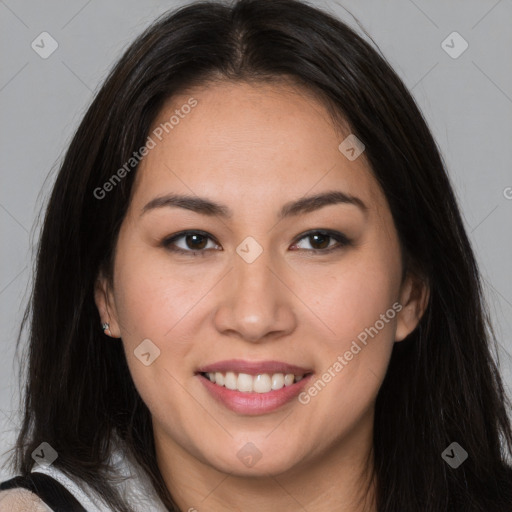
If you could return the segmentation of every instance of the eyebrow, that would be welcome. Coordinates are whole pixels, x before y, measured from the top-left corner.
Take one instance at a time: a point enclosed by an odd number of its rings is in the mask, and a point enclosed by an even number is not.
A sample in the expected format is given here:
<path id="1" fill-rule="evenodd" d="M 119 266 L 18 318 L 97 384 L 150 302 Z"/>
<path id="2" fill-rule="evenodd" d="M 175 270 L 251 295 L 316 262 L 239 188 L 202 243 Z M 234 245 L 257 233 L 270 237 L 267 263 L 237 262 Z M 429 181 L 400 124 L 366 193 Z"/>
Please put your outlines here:
<path id="1" fill-rule="evenodd" d="M 210 216 L 218 216 L 228 219 L 233 218 L 233 213 L 227 206 L 220 204 L 208 199 L 195 196 L 172 194 L 156 197 L 147 203 L 143 208 L 141 212 L 141 216 L 149 211 L 160 208 L 167 207 L 174 207 L 181 208 L 193 211 L 199 214 Z M 340 191 L 330 191 L 302 198 L 298 200 L 289 202 L 283 205 L 278 215 L 279 220 L 289 217 L 311 212 L 330 205 L 341 204 L 346 204 L 356 206 L 365 213 L 368 211 L 367 205 L 359 198 Z"/>

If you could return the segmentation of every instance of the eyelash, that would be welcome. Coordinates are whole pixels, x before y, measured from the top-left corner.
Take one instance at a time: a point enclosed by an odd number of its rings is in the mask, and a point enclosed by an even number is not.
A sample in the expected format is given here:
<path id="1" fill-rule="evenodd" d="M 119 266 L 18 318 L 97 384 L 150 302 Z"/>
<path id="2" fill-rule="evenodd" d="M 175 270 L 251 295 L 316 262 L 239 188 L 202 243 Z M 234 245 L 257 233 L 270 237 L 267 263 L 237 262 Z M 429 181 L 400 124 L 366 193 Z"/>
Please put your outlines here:
<path id="1" fill-rule="evenodd" d="M 348 246 L 352 245 L 352 241 L 342 233 L 336 231 L 320 229 L 309 231 L 300 235 L 292 245 L 296 245 L 300 241 L 313 235 L 318 234 L 331 238 L 338 242 L 338 244 L 326 249 L 298 249 L 317 254 L 328 254 Z M 176 241 L 189 235 L 199 235 L 208 238 L 218 244 L 216 240 L 207 233 L 199 230 L 190 230 L 186 231 L 183 231 L 164 239 L 161 243 L 161 245 L 170 251 L 182 254 L 191 254 L 195 256 L 199 253 L 203 256 L 205 255 L 206 249 L 196 250 L 187 250 L 177 247 L 171 245 L 176 242 Z"/>

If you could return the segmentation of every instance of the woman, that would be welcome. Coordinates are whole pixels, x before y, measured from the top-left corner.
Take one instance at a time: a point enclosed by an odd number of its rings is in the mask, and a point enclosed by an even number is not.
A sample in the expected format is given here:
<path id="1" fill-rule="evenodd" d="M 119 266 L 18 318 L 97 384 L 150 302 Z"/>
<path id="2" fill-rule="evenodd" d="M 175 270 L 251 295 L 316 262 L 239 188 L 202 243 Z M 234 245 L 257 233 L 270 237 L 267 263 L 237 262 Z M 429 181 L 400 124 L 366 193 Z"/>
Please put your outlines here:
<path id="1" fill-rule="evenodd" d="M 50 505 L 59 501 L 64 510 L 241 510 L 380 511 L 503 511 L 512 509 L 512 478 L 506 460 L 512 445 L 507 399 L 493 357 L 478 268 L 438 149 L 411 95 L 381 56 L 342 22 L 297 0 L 240 0 L 230 7 L 220 3 L 195 3 L 160 19 L 127 50 L 92 103 L 69 148 L 52 192 L 41 237 L 31 309 L 29 365 L 24 416 L 13 463 L 19 479 L 5 485 L 4 503 L 36 494 Z"/>

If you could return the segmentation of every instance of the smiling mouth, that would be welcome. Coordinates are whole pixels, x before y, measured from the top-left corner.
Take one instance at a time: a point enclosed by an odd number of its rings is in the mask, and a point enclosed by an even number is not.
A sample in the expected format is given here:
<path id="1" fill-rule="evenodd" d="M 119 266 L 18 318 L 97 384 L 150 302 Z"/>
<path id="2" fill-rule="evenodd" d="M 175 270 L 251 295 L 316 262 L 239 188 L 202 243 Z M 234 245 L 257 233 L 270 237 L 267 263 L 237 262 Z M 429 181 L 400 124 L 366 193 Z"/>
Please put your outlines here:
<path id="1" fill-rule="evenodd" d="M 261 393 L 259 394 L 271 393 L 299 382 L 310 373 L 299 374 L 286 373 L 263 373 L 255 375 L 251 375 L 246 373 L 226 372 L 201 372 L 200 375 L 217 386 L 227 388 L 225 389 L 246 393 Z"/>

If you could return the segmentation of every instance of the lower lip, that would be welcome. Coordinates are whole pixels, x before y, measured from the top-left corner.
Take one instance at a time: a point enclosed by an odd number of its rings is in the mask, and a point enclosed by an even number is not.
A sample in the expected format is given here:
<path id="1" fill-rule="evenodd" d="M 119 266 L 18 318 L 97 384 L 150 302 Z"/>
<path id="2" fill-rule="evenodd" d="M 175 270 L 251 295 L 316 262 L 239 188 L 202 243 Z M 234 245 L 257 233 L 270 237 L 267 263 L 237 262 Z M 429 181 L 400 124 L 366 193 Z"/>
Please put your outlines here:
<path id="1" fill-rule="evenodd" d="M 307 381 L 311 378 L 312 374 L 306 376 L 298 382 L 280 389 L 271 391 L 267 393 L 247 392 L 242 392 L 235 390 L 231 390 L 213 383 L 207 378 L 200 374 L 197 374 L 200 380 L 210 394 L 219 402 L 236 413 L 248 415 L 258 415 L 272 412 L 280 408 L 294 399 L 302 390 L 305 386 Z"/>

